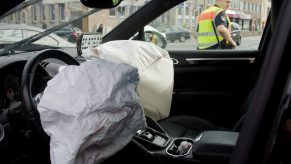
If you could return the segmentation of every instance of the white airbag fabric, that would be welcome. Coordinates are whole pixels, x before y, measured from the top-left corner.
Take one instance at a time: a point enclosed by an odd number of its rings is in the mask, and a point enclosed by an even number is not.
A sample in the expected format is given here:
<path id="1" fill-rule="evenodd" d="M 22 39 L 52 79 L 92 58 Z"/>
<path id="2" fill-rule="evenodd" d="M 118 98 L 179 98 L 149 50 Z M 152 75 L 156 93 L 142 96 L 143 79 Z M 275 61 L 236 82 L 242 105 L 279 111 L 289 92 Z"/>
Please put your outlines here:
<path id="1" fill-rule="evenodd" d="M 93 164 L 101 162 L 115 153 L 129 143 L 135 133 L 146 126 L 144 115 L 137 92 L 138 76 L 138 70 L 130 65 L 113 63 L 100 59 L 82 63 L 80 66 L 68 66 L 58 73 L 53 79 L 49 81 L 41 100 L 37 107 L 39 112 L 42 125 L 45 131 L 50 137 L 50 155 L 52 164 Z"/>
<path id="2" fill-rule="evenodd" d="M 141 102 L 145 111 L 145 114 L 150 116 L 157 120 L 164 118 L 169 116 L 171 105 L 173 89 L 174 77 L 173 67 L 173 63 L 167 51 L 152 43 L 140 41 L 126 40 L 120 41 L 113 41 L 102 44 L 95 48 L 91 48 L 87 49 L 83 52 L 82 56 L 86 58 L 99 58 L 107 60 L 116 63 L 125 63 L 138 68 L 140 80 L 138 87 L 139 97 L 140 95 Z"/>

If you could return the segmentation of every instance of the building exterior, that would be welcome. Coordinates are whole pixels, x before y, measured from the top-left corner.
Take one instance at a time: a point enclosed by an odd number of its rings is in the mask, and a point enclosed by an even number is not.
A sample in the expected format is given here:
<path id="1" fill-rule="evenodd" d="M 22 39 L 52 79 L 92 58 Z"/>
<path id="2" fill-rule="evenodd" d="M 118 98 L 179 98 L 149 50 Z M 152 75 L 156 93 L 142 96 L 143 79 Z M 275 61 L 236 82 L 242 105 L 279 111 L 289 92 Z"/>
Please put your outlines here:
<path id="1" fill-rule="evenodd" d="M 43 0 L 42 3 L 36 4 L 26 8 L 5 18 L 4 21 L 14 23 L 22 23 L 42 28 L 48 28 L 76 18 L 91 10 L 81 5 L 80 0 Z M 102 30 L 102 33 L 105 34 L 109 32 L 121 22 L 141 7 L 145 5 L 149 0 L 123 0 L 121 4 L 118 7 L 111 9 L 102 10 L 82 20 L 74 22 L 72 26 L 78 27 L 84 32 L 94 32 Z M 232 0 L 232 7 L 226 12 L 230 18 L 231 21 L 236 22 L 240 25 L 243 31 L 259 31 L 264 28 L 271 5 L 271 0 Z M 166 25 L 177 25 L 185 28 L 195 33 L 197 25 L 198 17 L 202 11 L 214 4 L 216 0 L 187 0 L 162 15 L 149 24 L 153 26 Z"/>
<path id="2" fill-rule="evenodd" d="M 271 8 L 271 0 L 262 0 L 262 4 L 261 17 L 261 30 L 263 30 L 265 26 L 267 19 L 269 13 Z"/>
<path id="3" fill-rule="evenodd" d="M 4 19 L 6 22 L 15 23 L 21 23 L 38 27 L 43 28 L 47 28 L 55 26 L 79 17 L 83 14 L 89 11 L 90 9 L 82 5 L 79 0 L 43 0 L 42 2 L 28 7 L 16 13 L 11 15 Z M 103 33 L 106 33 L 112 29 L 130 15 L 146 3 L 149 1 L 145 0 L 124 0 L 118 7 L 111 9 L 105 9 L 98 12 L 87 17 L 82 20 L 77 21 L 72 24 L 72 26 L 80 28 L 84 32 L 95 32 L 102 23 L 103 29 Z"/>
<path id="4" fill-rule="evenodd" d="M 79 0 L 43 0 L 42 3 L 39 3 L 28 7 L 20 11 L 5 18 L 6 21 L 12 23 L 21 23 L 34 26 L 36 27 L 45 28 L 52 27 L 77 17 L 83 12 L 79 10 L 81 7 Z M 82 22 L 78 22 L 74 24 L 77 26 L 81 26 Z"/>
<path id="5" fill-rule="evenodd" d="M 197 19 L 199 15 L 205 8 L 205 0 L 188 0 L 178 5 L 162 15 L 150 24 L 154 26 L 163 25 L 175 25 L 188 29 L 193 32 L 196 31 L 197 21 Z"/>
<path id="6" fill-rule="evenodd" d="M 112 30 L 115 27 L 121 22 L 141 7 L 145 5 L 148 1 L 146 0 L 123 0 L 119 6 L 115 8 L 103 10 L 100 11 L 95 14 L 89 16 L 88 19 L 88 31 L 91 32 L 95 32 L 102 23 L 103 33 L 104 34 L 105 34 Z"/>
<path id="7" fill-rule="evenodd" d="M 259 31 L 261 28 L 261 16 L 262 4 L 262 0 L 241 0 L 240 5 L 240 10 L 247 14 L 251 15 L 251 19 L 248 21 L 241 22 L 241 26 L 242 25 L 244 30 L 255 31 Z"/>

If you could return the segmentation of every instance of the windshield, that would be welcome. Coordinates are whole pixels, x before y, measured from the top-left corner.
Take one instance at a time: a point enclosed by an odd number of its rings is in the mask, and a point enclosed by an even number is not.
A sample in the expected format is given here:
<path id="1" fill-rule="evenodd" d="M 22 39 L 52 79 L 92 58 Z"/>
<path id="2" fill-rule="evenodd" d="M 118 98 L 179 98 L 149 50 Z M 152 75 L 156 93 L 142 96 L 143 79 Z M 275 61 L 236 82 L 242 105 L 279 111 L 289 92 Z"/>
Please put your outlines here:
<path id="1" fill-rule="evenodd" d="M 82 33 L 97 33 L 102 36 L 104 36 L 119 24 L 126 18 L 131 15 L 141 7 L 145 5 L 148 1 L 140 0 L 124 0 L 117 8 L 99 10 L 89 15 L 83 16 L 93 10 L 93 9 L 86 7 L 78 0 L 41 0 L 22 8 L 23 4 L 20 4 L 18 9 L 10 14 L 0 19 L 0 45 L 6 45 L 2 47 L 12 44 L 52 28 L 69 22 L 75 20 L 64 27 L 59 28 L 53 32 L 42 37 L 33 43 L 35 46 L 39 45 L 43 45 L 57 47 L 76 47 L 77 40 Z M 32 2 L 36 0 L 31 0 L 29 1 L 25 1 L 24 3 Z"/>

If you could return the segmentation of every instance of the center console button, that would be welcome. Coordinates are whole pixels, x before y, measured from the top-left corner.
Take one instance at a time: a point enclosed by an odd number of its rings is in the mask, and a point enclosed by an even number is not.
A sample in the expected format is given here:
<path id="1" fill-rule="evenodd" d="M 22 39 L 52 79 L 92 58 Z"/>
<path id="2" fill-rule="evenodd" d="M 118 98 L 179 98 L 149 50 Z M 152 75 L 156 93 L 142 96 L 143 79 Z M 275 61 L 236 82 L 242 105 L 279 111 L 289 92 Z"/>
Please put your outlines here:
<path id="1" fill-rule="evenodd" d="M 140 135 L 140 136 L 145 139 L 151 141 L 152 141 L 154 137 L 153 134 L 149 133 L 151 132 L 146 131 L 144 132 Z"/>

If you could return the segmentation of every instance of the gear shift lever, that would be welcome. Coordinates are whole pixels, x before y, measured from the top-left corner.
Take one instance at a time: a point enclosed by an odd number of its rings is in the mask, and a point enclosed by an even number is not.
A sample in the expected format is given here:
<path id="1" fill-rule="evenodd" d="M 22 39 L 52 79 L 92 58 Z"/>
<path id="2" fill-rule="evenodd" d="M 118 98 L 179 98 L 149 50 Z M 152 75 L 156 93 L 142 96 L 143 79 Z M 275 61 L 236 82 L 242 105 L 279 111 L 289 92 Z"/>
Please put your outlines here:
<path id="1" fill-rule="evenodd" d="M 147 140 L 152 141 L 154 137 L 153 134 L 149 133 L 151 132 L 145 131 L 141 134 L 140 133 L 140 137 L 141 137 Z"/>

